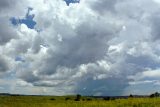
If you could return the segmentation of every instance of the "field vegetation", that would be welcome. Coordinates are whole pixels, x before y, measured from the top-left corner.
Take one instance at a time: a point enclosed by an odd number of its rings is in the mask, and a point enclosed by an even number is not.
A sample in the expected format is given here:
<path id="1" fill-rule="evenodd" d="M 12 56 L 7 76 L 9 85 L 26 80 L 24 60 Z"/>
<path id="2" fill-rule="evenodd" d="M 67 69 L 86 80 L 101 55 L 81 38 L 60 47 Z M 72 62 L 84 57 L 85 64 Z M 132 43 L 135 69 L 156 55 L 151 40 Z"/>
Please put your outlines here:
<path id="1" fill-rule="evenodd" d="M 124 98 L 108 98 L 110 97 L 104 98 L 87 97 L 83 97 L 79 95 L 75 96 L 38 96 L 0 96 L 0 107 L 160 107 L 160 99 L 159 97 L 155 97 L 151 98 L 150 97 L 142 98 L 136 98 L 132 97 Z"/>

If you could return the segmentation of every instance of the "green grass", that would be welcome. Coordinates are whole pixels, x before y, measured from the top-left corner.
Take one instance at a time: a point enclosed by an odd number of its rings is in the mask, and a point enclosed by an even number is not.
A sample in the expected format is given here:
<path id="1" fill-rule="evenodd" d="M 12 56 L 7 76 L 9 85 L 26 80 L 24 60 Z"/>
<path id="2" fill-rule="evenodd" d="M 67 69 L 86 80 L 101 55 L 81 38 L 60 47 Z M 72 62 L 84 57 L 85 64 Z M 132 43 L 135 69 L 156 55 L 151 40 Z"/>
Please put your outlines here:
<path id="1" fill-rule="evenodd" d="M 0 96 L 0 107 L 160 107 L 160 98 L 135 98 L 123 99 L 119 99 L 107 101 L 105 101 L 101 99 L 93 99 L 92 97 L 92 101 L 86 101 L 87 98 L 86 97 L 80 98 L 86 100 L 84 101 L 74 101 L 75 97 L 73 96 L 60 97 L 50 96 Z M 71 99 L 66 101 L 65 99 L 66 97 Z M 51 99 L 55 99 L 56 100 L 51 100 Z"/>

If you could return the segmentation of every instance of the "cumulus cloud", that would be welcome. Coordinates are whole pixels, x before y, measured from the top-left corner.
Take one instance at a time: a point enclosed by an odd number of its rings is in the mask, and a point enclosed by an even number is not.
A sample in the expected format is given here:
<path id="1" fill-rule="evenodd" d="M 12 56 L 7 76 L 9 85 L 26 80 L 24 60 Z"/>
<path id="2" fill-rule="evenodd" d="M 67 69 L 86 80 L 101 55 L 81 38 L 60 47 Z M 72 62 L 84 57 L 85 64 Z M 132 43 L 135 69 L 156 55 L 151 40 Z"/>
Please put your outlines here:
<path id="1" fill-rule="evenodd" d="M 0 44 L 3 45 L 10 41 L 12 39 L 16 38 L 17 34 L 16 35 L 16 30 L 14 29 L 13 28 L 11 24 L 10 24 L 8 20 L 3 17 L 1 17 L 0 20 L 2 21 L 0 27 L 0 33 L 1 31 L 0 40 Z"/>
<path id="2" fill-rule="evenodd" d="M 154 76 L 159 72 L 157 70 L 152 72 L 153 81 L 147 80 L 150 73 L 149 69 L 154 70 L 159 68 L 160 61 L 159 54 L 160 50 L 158 41 L 159 29 L 158 31 L 159 18 L 158 11 L 160 6 L 157 2 L 149 0 L 137 0 L 133 1 L 125 0 L 121 1 L 113 0 L 89 0 L 87 1 L 83 0 L 78 4 L 70 4 L 70 6 L 66 5 L 65 1 L 61 0 L 38 0 L 40 1 L 27 0 L 20 3 L 10 0 L 2 1 L 3 6 L 0 5 L 0 12 L 5 14 L 0 15 L 1 24 L 0 27 L 0 49 L 3 53 L 2 58 L 0 55 L 0 74 L 4 74 L 3 78 L 8 78 L 16 81 L 11 87 L 5 86 L 10 91 L 14 93 L 20 92 L 20 93 L 39 94 L 73 94 L 78 93 L 86 95 L 122 95 L 134 92 L 140 93 L 141 88 L 138 90 L 134 91 L 133 85 L 145 83 L 153 83 L 158 84 L 158 78 Z M 29 13 L 34 15 L 34 21 L 36 22 L 36 26 L 32 29 L 28 28 L 28 26 L 24 24 L 12 25 L 9 19 L 13 17 L 22 18 L 26 16 L 28 6 L 34 9 Z M 0 84 L 0 88 L 4 86 L 4 84 Z M 7 12 L 12 14 L 8 15 L 7 16 Z M 17 9 L 16 12 L 13 8 Z M 22 89 L 25 91 L 20 91 Z"/>
<path id="3" fill-rule="evenodd" d="M 7 72 L 5 71 L 9 70 L 9 66 L 4 58 L 1 57 L 0 60 L 0 72 Z"/>
<path id="4" fill-rule="evenodd" d="M 98 1 L 100 0 L 94 0 L 94 2 L 91 2 L 90 5 L 93 10 L 101 14 L 102 15 L 106 13 L 107 12 L 113 12 L 113 14 L 115 10 L 115 6 L 117 2 L 117 0 L 111 0 L 113 1 L 108 0 L 104 0 Z"/>

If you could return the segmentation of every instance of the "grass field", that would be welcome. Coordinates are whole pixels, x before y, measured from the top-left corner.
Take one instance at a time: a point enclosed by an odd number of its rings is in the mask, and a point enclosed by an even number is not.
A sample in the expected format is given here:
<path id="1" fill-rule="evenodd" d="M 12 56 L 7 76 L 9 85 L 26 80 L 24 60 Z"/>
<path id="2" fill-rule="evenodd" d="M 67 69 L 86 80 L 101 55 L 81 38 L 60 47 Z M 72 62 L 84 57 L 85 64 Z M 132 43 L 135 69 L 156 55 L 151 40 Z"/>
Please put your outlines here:
<path id="1" fill-rule="evenodd" d="M 92 98 L 88 99 L 91 101 L 88 101 L 86 97 L 82 97 L 81 99 L 85 100 L 83 101 L 74 101 L 75 97 L 73 96 L 60 97 L 44 96 L 0 96 L 0 107 L 160 107 L 160 98 L 137 98 L 119 99 L 106 101 L 102 99 L 96 99 Z M 68 98 L 68 100 L 65 99 Z"/>

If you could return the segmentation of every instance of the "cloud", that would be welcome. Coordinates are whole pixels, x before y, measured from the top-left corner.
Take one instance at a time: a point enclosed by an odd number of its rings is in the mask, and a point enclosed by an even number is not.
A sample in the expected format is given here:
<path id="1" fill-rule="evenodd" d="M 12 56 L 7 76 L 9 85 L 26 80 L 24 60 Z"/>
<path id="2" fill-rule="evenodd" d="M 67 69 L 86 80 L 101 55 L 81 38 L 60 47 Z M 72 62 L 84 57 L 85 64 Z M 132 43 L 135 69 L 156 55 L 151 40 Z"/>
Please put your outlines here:
<path id="1" fill-rule="evenodd" d="M 117 0 L 111 0 L 113 1 L 108 0 L 104 0 L 98 1 L 100 0 L 95 0 L 95 1 L 90 3 L 90 5 L 92 9 L 100 14 L 102 14 L 102 15 L 106 13 L 107 12 L 113 12 L 113 14 L 115 10 L 115 6 L 117 2 Z"/>
<path id="2" fill-rule="evenodd" d="M 17 37 L 17 33 L 13 26 L 11 24 L 8 20 L 7 17 L 0 17 L 1 22 L 0 29 L 0 34 L 1 32 L 0 37 L 0 45 L 3 45 L 10 41 L 12 39 L 18 38 Z"/>
<path id="3" fill-rule="evenodd" d="M 137 0 L 133 1 L 125 0 L 122 1 L 112 0 L 113 1 L 105 0 L 100 1 L 96 0 L 89 0 L 87 1 L 83 0 L 78 4 L 71 4 L 68 7 L 63 0 L 54 1 L 50 0 L 45 1 L 43 0 L 36 1 L 28 0 L 22 2 L 21 7 L 18 2 L 14 2 L 15 5 L 11 5 L 9 1 L 3 1 L 4 6 L 0 6 L 2 12 L 6 14 L 0 15 L 0 19 L 2 23 L 0 26 L 0 51 L 4 52 L 0 57 L 0 71 L 3 77 L 3 78 L 16 81 L 15 83 L 6 83 L 9 84 L 13 84 L 10 87 L 6 86 L 7 90 L 14 93 L 45 94 L 54 94 L 58 95 L 67 94 L 73 94 L 78 93 L 86 95 L 123 95 L 132 92 L 138 93 L 143 92 L 137 89 L 136 91 L 131 87 L 136 86 L 142 89 L 138 84 L 150 84 L 154 82 L 158 83 L 159 79 L 154 76 L 158 74 L 158 71 L 152 71 L 159 68 L 160 60 L 159 61 L 160 51 L 158 40 L 158 22 L 159 16 L 157 13 L 159 9 L 159 5 L 155 1 L 145 0 Z M 36 23 L 34 29 L 29 29 L 25 23 L 18 24 L 17 26 L 12 25 L 9 19 L 13 17 L 19 19 L 23 19 L 27 11 L 28 7 L 32 7 L 34 9 L 29 13 L 35 15 L 34 20 Z M 17 61 L 16 58 L 24 59 L 22 61 Z M 19 11 L 10 11 L 14 8 Z M 144 89 L 150 86 L 145 85 Z M 12 14 L 7 16 L 7 12 Z M 0 87 L 5 86 L 0 83 Z M 147 70 L 151 68 L 151 72 Z"/>
<path id="4" fill-rule="evenodd" d="M 16 4 L 17 3 L 13 1 L 15 0 L 5 0 L 4 2 L 4 0 L 0 2 L 1 5 L 0 6 L 1 10 L 9 8 Z"/>
<path id="5" fill-rule="evenodd" d="M 9 66 L 7 60 L 1 56 L 0 57 L 0 72 L 5 72 L 9 70 Z"/>
<path id="6" fill-rule="evenodd" d="M 152 29 L 152 35 L 154 35 L 152 38 L 152 39 L 157 40 L 159 40 L 159 33 L 160 33 L 158 29 L 160 25 L 159 19 L 160 17 L 158 14 L 160 13 L 157 12 L 153 14 L 151 18 L 151 23 L 152 21 L 151 25 L 152 27 L 151 31 Z"/>

